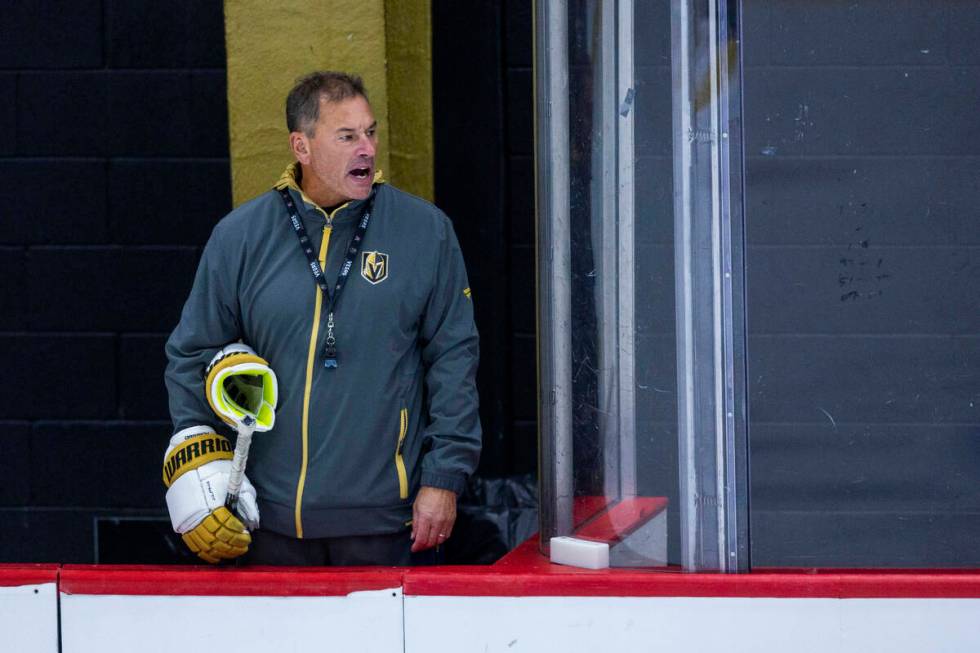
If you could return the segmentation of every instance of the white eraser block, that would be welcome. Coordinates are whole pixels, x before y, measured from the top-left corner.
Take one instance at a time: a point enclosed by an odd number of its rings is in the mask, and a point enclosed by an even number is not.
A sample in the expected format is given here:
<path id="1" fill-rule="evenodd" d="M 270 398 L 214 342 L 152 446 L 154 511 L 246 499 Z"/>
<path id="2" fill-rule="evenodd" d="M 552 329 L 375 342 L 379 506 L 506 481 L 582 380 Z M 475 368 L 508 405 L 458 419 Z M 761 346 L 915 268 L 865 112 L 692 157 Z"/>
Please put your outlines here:
<path id="1" fill-rule="evenodd" d="M 591 569 L 603 569 L 609 567 L 609 547 L 608 543 L 580 539 L 572 537 L 563 536 L 550 538 L 550 558 L 552 563 L 574 566 Z"/>

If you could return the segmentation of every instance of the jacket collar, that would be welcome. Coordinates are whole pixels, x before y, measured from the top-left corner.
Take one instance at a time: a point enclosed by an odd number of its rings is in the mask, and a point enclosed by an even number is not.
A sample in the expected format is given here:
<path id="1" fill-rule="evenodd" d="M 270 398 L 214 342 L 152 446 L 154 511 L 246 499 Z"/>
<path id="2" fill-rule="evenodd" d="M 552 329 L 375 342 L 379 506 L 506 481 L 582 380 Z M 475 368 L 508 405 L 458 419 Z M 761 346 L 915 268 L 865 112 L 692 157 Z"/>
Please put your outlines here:
<path id="1" fill-rule="evenodd" d="M 304 193 L 299 183 L 301 176 L 301 168 L 299 163 L 295 161 L 288 165 L 274 186 L 277 191 L 286 188 L 294 190 L 299 194 L 303 202 L 319 209 L 320 207 Z M 373 183 L 378 184 L 386 183 L 382 170 L 378 169 L 375 173 Z"/>

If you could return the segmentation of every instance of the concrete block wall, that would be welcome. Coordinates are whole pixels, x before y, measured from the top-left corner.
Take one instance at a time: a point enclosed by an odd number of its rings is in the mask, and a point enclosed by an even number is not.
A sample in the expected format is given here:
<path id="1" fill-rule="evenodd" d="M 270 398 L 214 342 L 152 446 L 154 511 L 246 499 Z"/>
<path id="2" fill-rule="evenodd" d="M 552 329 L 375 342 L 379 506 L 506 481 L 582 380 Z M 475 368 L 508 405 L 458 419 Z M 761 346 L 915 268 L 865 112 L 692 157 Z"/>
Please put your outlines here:
<path id="1" fill-rule="evenodd" d="M 9 4 L 0 11 L 0 179 L 0 272 L 5 280 L 0 295 L 0 354 L 10 365 L 0 381 L 0 442 L 7 453 L 0 464 L 0 560 L 95 562 L 99 520 L 160 519 L 165 516 L 159 464 L 170 430 L 163 378 L 165 338 L 178 319 L 202 246 L 215 222 L 230 209 L 223 13 L 221 0 L 177 0 L 161 3 L 108 0 L 80 3 L 48 1 Z"/>
<path id="2" fill-rule="evenodd" d="M 670 2 L 637 3 L 634 15 L 636 28 L 635 47 L 636 118 L 635 221 L 636 262 L 634 266 L 636 307 L 636 413 L 638 472 L 638 493 L 647 496 L 665 496 L 675 500 L 679 497 L 675 307 L 672 104 L 671 83 Z M 668 560 L 680 560 L 680 510 L 668 510 Z"/>
<path id="3" fill-rule="evenodd" d="M 537 468 L 537 374 L 536 323 L 534 186 L 535 182 L 533 159 L 532 22 L 533 3 L 528 0 L 506 0 L 504 17 L 504 92 L 506 111 L 505 131 L 506 137 L 505 162 L 507 171 L 506 226 L 509 242 L 510 309 L 511 313 L 510 388 L 513 467 L 520 473 L 535 472 Z"/>
<path id="4" fill-rule="evenodd" d="M 744 3 L 747 259 L 754 563 L 765 565 L 976 566 L 980 500 L 974 481 L 980 471 L 980 248 L 980 127 L 974 117 L 980 98 L 980 3 L 874 0 L 860 3 L 759 0 Z"/>

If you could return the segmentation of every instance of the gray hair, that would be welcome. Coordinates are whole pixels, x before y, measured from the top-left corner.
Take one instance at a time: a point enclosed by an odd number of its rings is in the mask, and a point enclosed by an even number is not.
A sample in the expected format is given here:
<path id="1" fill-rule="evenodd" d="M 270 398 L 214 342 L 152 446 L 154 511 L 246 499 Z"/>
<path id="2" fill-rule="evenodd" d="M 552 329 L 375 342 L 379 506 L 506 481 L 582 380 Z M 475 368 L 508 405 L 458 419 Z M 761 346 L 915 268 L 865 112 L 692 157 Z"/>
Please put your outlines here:
<path id="1" fill-rule="evenodd" d="M 359 76 L 333 71 L 315 71 L 297 79 L 296 83 L 289 93 L 286 100 L 286 121 L 289 132 L 302 131 L 308 136 L 312 137 L 319 117 L 320 98 L 333 103 L 360 96 L 367 100 L 367 95 L 362 80 Z"/>

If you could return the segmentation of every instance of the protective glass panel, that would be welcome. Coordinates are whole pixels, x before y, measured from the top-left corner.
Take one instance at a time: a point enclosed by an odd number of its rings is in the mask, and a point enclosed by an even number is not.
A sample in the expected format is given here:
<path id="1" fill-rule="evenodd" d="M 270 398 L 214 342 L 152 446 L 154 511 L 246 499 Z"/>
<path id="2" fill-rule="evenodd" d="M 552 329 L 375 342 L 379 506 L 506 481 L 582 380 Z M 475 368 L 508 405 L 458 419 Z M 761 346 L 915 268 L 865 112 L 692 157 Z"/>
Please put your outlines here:
<path id="1" fill-rule="evenodd" d="M 746 186 L 752 535 L 752 561 L 755 566 L 909 567 L 974 567 L 980 565 L 980 276 L 980 3 L 974 0 L 865 0 L 861 2 L 777 0 L 746 0 L 743 4 Z"/>
<path id="2" fill-rule="evenodd" d="M 616 3 L 578 1 L 567 2 L 567 23 L 570 282 L 569 320 L 556 328 L 570 328 L 571 447 L 557 450 L 569 451 L 572 494 L 570 531 L 558 533 L 609 543 L 610 565 L 661 567 L 680 562 L 677 513 L 678 475 L 672 203 L 670 23 L 668 2 Z M 544 523 L 543 534 L 553 526 Z"/>

